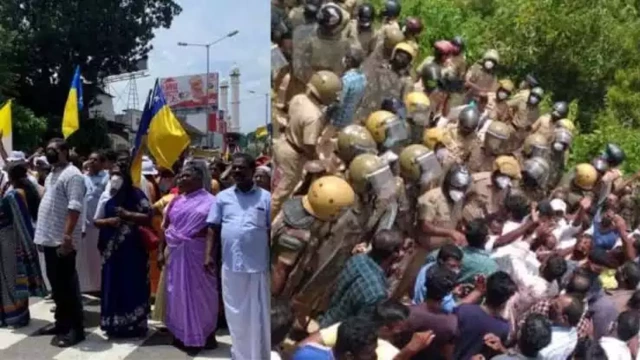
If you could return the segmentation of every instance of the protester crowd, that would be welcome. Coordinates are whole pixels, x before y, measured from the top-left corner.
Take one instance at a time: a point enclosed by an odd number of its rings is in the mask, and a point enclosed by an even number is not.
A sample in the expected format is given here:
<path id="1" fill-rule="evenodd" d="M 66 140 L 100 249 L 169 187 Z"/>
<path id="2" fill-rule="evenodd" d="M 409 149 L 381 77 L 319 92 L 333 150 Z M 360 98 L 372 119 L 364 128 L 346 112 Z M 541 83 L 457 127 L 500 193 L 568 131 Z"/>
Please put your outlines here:
<path id="1" fill-rule="evenodd" d="M 133 159 L 128 151 L 96 151 L 83 158 L 62 139 L 51 139 L 45 149 L 40 149 L 27 158 L 23 152 L 0 149 L 5 166 L 1 174 L 0 241 L 0 327 L 22 328 L 30 323 L 29 298 L 46 296 L 54 302 L 55 322 L 38 330 L 37 335 L 52 335 L 51 345 L 59 347 L 73 346 L 85 340 L 83 304 L 97 296 L 100 300 L 100 327 L 109 339 L 143 339 L 149 335 L 149 319 L 160 321 L 159 330 L 173 334 L 174 345 L 190 354 L 217 347 L 216 332 L 220 324 L 227 324 L 231 336 L 233 358 L 250 360 L 269 357 L 269 328 L 268 249 L 271 171 L 267 156 L 256 160 L 246 153 L 234 153 L 229 160 L 196 158 L 186 153 L 171 169 L 157 168 L 149 157 L 142 157 L 142 174 L 137 187 L 131 170 Z"/>
<path id="2" fill-rule="evenodd" d="M 388 0 L 378 9 L 366 1 L 272 1 L 272 27 L 273 151 L 274 167 L 271 235 L 272 359 L 316 360 L 335 359 L 457 359 L 637 359 L 640 321 L 639 261 L 638 174 L 622 174 L 625 152 L 613 140 L 588 162 L 567 166 L 575 128 L 566 101 L 556 101 L 547 114 L 540 109 L 545 87 L 533 73 L 522 79 L 497 78 L 501 54 L 489 48 L 480 59 L 466 59 L 464 38 L 435 39 L 431 54 L 421 54 L 418 44 L 424 26 L 418 17 L 401 18 L 401 2 Z"/>

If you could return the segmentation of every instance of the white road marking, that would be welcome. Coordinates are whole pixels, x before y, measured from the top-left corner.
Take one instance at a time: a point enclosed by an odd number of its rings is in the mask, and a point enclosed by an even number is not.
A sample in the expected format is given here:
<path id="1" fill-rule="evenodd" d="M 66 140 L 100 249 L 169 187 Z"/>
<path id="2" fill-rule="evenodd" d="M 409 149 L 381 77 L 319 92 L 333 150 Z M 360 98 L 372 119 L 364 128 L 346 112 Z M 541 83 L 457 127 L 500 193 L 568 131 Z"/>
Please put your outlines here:
<path id="1" fill-rule="evenodd" d="M 43 301 L 39 301 L 39 302 L 29 307 L 31 318 L 30 324 L 25 327 L 16 329 L 4 328 L 0 328 L 0 350 L 6 349 L 23 340 L 47 324 L 43 324 L 42 320 L 50 323 L 54 322 L 54 314 L 49 311 L 54 304 Z"/>

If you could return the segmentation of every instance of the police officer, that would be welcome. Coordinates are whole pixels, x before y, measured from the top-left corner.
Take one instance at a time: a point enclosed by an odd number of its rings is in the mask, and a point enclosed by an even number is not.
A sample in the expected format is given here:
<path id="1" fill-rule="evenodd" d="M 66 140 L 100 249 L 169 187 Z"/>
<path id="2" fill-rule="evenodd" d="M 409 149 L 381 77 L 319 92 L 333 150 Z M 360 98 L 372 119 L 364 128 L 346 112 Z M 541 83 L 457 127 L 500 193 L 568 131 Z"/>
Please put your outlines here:
<path id="1" fill-rule="evenodd" d="M 320 8 L 317 14 L 317 24 L 315 32 L 309 37 L 308 41 L 304 41 L 300 50 L 293 59 L 293 71 L 295 76 L 302 81 L 307 82 L 313 73 L 320 70 L 329 70 L 340 76 L 344 70 L 343 59 L 347 53 L 350 46 L 359 46 L 357 40 L 348 38 L 344 36 L 343 32 L 349 21 L 349 17 L 345 10 L 334 3 L 327 3 Z"/>
<path id="2" fill-rule="evenodd" d="M 547 181 L 548 181 L 550 167 L 548 162 L 545 158 L 539 157 L 533 157 L 525 161 L 522 168 L 522 179 L 520 188 L 525 196 L 531 201 L 539 202 L 546 198 Z"/>
<path id="3" fill-rule="evenodd" d="M 497 51 L 493 49 L 487 51 L 479 62 L 471 66 L 471 67 L 467 72 L 465 79 L 465 88 L 467 88 L 466 103 L 474 100 L 478 102 L 480 98 L 485 98 L 491 93 L 493 93 L 497 90 L 498 86 L 497 76 L 495 74 L 495 70 L 499 63 L 499 55 Z"/>
<path id="4" fill-rule="evenodd" d="M 324 240 L 328 234 L 328 225 L 339 219 L 343 212 L 353 206 L 355 199 L 355 194 L 351 186 L 343 179 L 333 176 L 326 176 L 315 181 L 306 195 L 290 198 L 283 206 L 283 213 L 277 217 L 274 222 L 272 236 L 272 249 L 273 253 L 271 286 L 272 296 L 286 296 L 291 299 L 301 288 L 303 279 L 314 272 L 310 267 L 314 265 L 312 257 L 320 246 L 321 241 L 311 241 L 315 239 Z"/>
<path id="5" fill-rule="evenodd" d="M 354 209 L 364 234 L 372 235 L 379 230 L 391 228 L 395 221 L 398 209 L 398 196 L 404 194 L 404 183 L 399 183 L 393 174 L 389 165 L 378 156 L 373 154 L 360 154 L 353 159 L 349 165 L 347 177 L 355 192 L 357 197 Z"/>
<path id="6" fill-rule="evenodd" d="M 368 118 L 365 124 L 366 129 L 370 132 L 376 142 L 381 153 L 390 150 L 397 150 L 403 147 L 403 146 L 409 138 L 407 126 L 405 122 L 401 120 L 398 116 L 390 112 L 381 110 L 372 113 Z"/>
<path id="7" fill-rule="evenodd" d="M 272 217 L 277 215 L 283 202 L 291 193 L 296 185 L 301 179 L 303 167 L 306 162 L 317 158 L 316 149 L 317 142 L 327 121 L 322 108 L 334 104 L 338 99 L 338 95 L 342 85 L 340 78 L 332 72 L 326 71 L 319 71 L 309 80 L 307 93 L 296 95 L 289 104 L 289 121 L 284 138 L 275 142 L 273 150 L 276 168 L 274 177 L 279 178 L 272 195 Z"/>
<path id="8" fill-rule="evenodd" d="M 512 123 L 515 128 L 514 139 L 515 149 L 520 147 L 516 144 L 521 144 L 524 139 L 529 135 L 532 126 L 539 116 L 539 110 L 538 106 L 544 95 L 544 92 L 541 88 L 537 87 L 531 90 L 527 98 L 515 97 L 511 100 L 509 100 L 509 106 L 514 114 Z"/>
<path id="9" fill-rule="evenodd" d="M 498 156 L 493 163 L 493 169 L 489 171 L 472 174 L 473 183 L 469 192 L 468 202 L 464 210 L 464 219 L 469 220 L 479 217 L 485 217 L 499 212 L 504 205 L 504 201 L 512 186 L 517 185 L 517 181 L 521 178 L 521 169 L 517 160 L 511 156 Z"/>
<path id="10" fill-rule="evenodd" d="M 462 79 L 466 73 L 467 69 L 466 67 L 465 44 L 464 40 L 462 36 L 455 36 L 450 42 L 455 48 L 452 52 L 451 62 L 452 62 L 454 69 L 455 76 L 460 79 Z"/>
<path id="11" fill-rule="evenodd" d="M 420 19 L 416 17 L 409 17 L 405 19 L 404 25 L 402 29 L 405 36 L 405 41 L 414 47 L 416 54 L 420 53 L 419 52 L 419 41 L 418 37 L 423 30 L 423 25 Z"/>
<path id="12" fill-rule="evenodd" d="M 508 147 L 511 134 L 511 129 L 507 124 L 496 121 L 492 121 L 487 130 L 484 138 L 484 142 L 475 142 L 467 162 L 470 173 L 490 171 L 494 167 L 494 163 L 497 157 L 501 155 L 509 154 Z M 514 158 L 516 162 L 518 161 Z"/>
<path id="13" fill-rule="evenodd" d="M 492 101 L 490 100 L 488 105 L 488 109 L 490 112 L 490 119 L 496 121 L 505 122 L 503 123 L 511 124 L 511 113 L 507 102 L 513 94 L 514 90 L 514 85 L 512 81 L 507 79 L 503 79 L 498 82 L 498 88 Z"/>
<path id="14" fill-rule="evenodd" d="M 360 44 L 366 55 L 368 55 L 374 50 L 375 46 L 375 41 L 373 27 L 373 21 L 375 17 L 375 10 L 372 4 L 368 3 L 364 3 L 358 7 L 357 15 L 357 19 L 358 39 Z"/>
<path id="15" fill-rule="evenodd" d="M 441 66 L 435 63 L 431 63 L 424 66 L 420 75 L 420 79 L 414 86 L 414 91 L 423 92 L 429 97 L 430 103 L 429 120 L 428 127 L 439 126 L 444 126 L 448 120 L 443 116 L 445 108 L 446 102 L 448 95 L 447 91 L 442 86 L 441 81 L 442 75 L 441 70 Z"/>
<path id="16" fill-rule="evenodd" d="M 403 99 L 406 94 L 411 91 L 413 84 L 408 72 L 410 66 L 416 55 L 413 48 L 408 44 L 403 42 L 395 46 L 390 62 L 382 62 L 379 66 L 374 67 L 364 68 L 364 73 L 367 79 L 367 82 L 364 95 L 356 114 L 356 119 L 365 119 L 372 112 L 378 109 L 384 98 L 391 97 Z"/>
<path id="17" fill-rule="evenodd" d="M 407 186 L 409 198 L 417 201 L 418 197 L 433 185 L 438 183 L 442 174 L 443 176 L 442 165 L 438 160 L 434 152 L 422 144 L 413 144 L 404 148 L 400 154 L 399 158 L 400 168 L 400 173 Z"/>
<path id="18" fill-rule="evenodd" d="M 414 92 L 416 91 L 408 93 L 405 97 L 404 102 L 407 113 L 407 121 L 410 127 L 411 139 L 411 143 L 418 144 L 422 142 L 423 134 L 429 123 L 431 114 L 430 111 L 431 110 L 429 97 L 423 92 Z"/>
<path id="19" fill-rule="evenodd" d="M 423 144 L 435 153 L 438 161 L 444 169 L 448 169 L 458 161 L 456 159 L 449 150 L 446 144 L 450 144 L 451 140 L 444 128 L 436 127 L 425 129 L 423 137 Z"/>
<path id="20" fill-rule="evenodd" d="M 478 127 L 480 118 L 480 114 L 477 108 L 473 105 L 469 105 L 460 112 L 457 123 L 451 123 L 447 125 L 446 132 L 451 140 L 451 141 L 447 146 L 452 156 L 460 163 L 466 163 L 472 149 L 477 148 L 480 141 L 477 136 L 476 131 Z"/>
<path id="21" fill-rule="evenodd" d="M 545 136 L 550 140 L 551 140 L 555 126 L 555 123 L 560 120 L 566 118 L 569 111 L 568 104 L 563 101 L 553 103 L 552 111 L 548 114 L 542 115 L 532 126 L 532 132 L 541 134 Z"/>
<path id="22" fill-rule="evenodd" d="M 360 125 L 352 124 L 340 130 L 337 139 L 337 154 L 343 165 L 339 168 L 341 172 L 347 169 L 346 168 L 356 156 L 365 153 L 376 154 L 378 153 L 377 144 L 368 130 L 364 127 Z"/>
<path id="23" fill-rule="evenodd" d="M 401 6 L 399 1 L 391 0 L 387 0 L 384 4 L 381 13 L 382 21 L 382 25 L 376 34 L 376 46 L 380 46 L 384 41 L 385 36 L 388 34 L 388 30 L 393 29 L 401 30 L 400 26 L 397 20 L 400 15 L 401 10 Z"/>
<path id="24" fill-rule="evenodd" d="M 555 188 L 560 182 L 565 171 L 565 166 L 568 159 L 568 154 L 572 141 L 573 136 L 571 132 L 565 128 L 561 127 L 556 127 L 552 134 L 549 156 L 550 170 L 550 174 L 548 183 L 548 187 L 551 189 Z"/>
<path id="25" fill-rule="evenodd" d="M 560 190 L 566 194 L 566 198 L 565 200 L 568 206 L 568 212 L 574 212 L 577 208 L 581 200 L 585 197 L 595 197 L 593 192 L 598 180 L 598 173 L 595 167 L 587 162 L 576 165 L 573 173 L 574 175 L 568 184 L 562 184 L 560 188 L 555 190 L 554 192 Z"/>

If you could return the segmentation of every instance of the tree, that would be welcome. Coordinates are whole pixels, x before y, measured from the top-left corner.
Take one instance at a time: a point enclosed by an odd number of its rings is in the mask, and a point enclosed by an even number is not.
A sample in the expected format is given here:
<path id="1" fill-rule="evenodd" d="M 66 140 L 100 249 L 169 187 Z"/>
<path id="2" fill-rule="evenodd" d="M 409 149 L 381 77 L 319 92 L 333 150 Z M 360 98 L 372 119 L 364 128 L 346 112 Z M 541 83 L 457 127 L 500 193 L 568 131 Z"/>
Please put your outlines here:
<path id="1" fill-rule="evenodd" d="M 16 97 L 21 103 L 30 108 L 39 116 L 60 116 L 63 111 L 75 65 L 80 65 L 83 76 L 88 84 L 84 86 L 85 114 L 97 95 L 98 87 L 106 76 L 132 70 L 138 60 L 145 58 L 151 49 L 150 41 L 154 38 L 153 31 L 158 28 L 169 28 L 174 17 L 182 11 L 174 0 L 129 0 L 125 1 L 79 0 L 42 1 L 36 0 L 15 0 L 4 4 L 0 12 L 0 24 L 17 34 L 15 40 L 6 45 L 10 50 L 10 60 L 14 65 L 14 72 L 19 75 L 15 88 Z"/>

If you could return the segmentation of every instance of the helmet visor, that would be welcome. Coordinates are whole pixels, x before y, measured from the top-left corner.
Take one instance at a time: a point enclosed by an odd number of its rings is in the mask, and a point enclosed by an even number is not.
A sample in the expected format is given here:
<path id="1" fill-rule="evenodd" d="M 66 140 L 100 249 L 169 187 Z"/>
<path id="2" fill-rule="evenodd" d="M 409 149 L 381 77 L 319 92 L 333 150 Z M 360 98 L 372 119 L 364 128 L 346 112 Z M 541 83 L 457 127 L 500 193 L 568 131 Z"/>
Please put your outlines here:
<path id="1" fill-rule="evenodd" d="M 493 134 L 488 132 L 485 137 L 485 146 L 491 153 L 495 154 L 499 153 L 502 148 L 504 148 L 505 142 L 506 139 L 499 137 L 498 137 Z"/>
<path id="2" fill-rule="evenodd" d="M 376 195 L 380 198 L 387 199 L 395 195 L 395 181 L 394 176 L 389 166 L 387 165 L 373 172 L 367 176 L 367 180 L 369 184 L 371 184 L 372 188 Z"/>
<path id="3" fill-rule="evenodd" d="M 548 148 L 547 147 L 543 147 L 534 145 L 532 146 L 531 147 L 531 152 L 530 157 L 546 157 L 546 156 L 548 152 Z"/>
<path id="4" fill-rule="evenodd" d="M 387 148 L 391 148 L 401 144 L 409 138 L 408 130 L 404 122 L 397 118 L 393 120 L 386 123 L 385 128 L 386 133 L 384 145 Z"/>
<path id="5" fill-rule="evenodd" d="M 441 176 L 442 172 L 442 167 L 436 156 L 435 152 L 429 152 L 416 158 L 415 162 L 419 165 L 421 172 L 420 182 L 423 184 L 427 184 L 432 182 L 435 179 Z"/>

